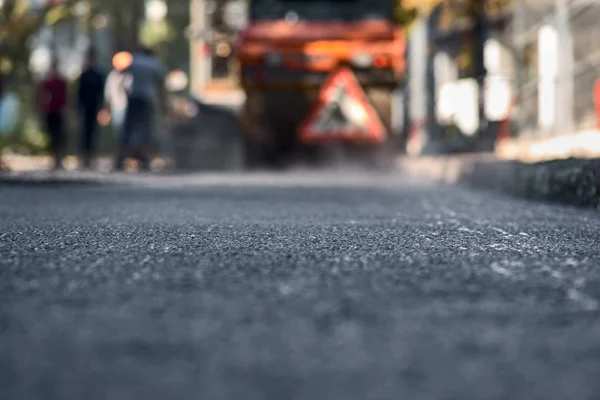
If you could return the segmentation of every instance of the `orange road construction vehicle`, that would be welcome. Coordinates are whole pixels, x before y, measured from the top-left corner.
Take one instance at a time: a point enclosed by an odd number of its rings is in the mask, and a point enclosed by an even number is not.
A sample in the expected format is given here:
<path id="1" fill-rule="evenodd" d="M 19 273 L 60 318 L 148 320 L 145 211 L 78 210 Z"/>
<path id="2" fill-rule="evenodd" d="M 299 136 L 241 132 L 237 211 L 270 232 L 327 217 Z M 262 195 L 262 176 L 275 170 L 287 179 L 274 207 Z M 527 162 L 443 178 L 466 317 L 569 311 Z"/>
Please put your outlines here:
<path id="1" fill-rule="evenodd" d="M 239 63 L 241 85 L 247 97 L 240 115 L 244 132 L 247 166 L 263 165 L 272 166 L 291 157 L 315 155 L 325 144 L 368 151 L 368 154 L 389 154 L 395 148 L 396 136 L 392 130 L 392 114 L 393 94 L 404 78 L 406 41 L 403 29 L 392 24 L 395 0 L 250 0 L 249 24 L 241 33 L 236 49 Z"/>

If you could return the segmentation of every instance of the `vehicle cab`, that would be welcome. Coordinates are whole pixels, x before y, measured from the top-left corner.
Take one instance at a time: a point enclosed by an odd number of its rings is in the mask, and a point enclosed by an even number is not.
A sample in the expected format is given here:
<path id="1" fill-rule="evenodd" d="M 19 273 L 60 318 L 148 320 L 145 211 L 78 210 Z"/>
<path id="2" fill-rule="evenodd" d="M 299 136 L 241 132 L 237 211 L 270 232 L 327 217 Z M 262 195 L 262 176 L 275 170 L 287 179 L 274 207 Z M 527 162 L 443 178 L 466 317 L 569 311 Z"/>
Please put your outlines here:
<path id="1" fill-rule="evenodd" d="M 291 87 L 321 85 L 330 73 L 341 65 L 352 67 L 361 85 L 395 85 L 401 80 L 405 67 L 405 34 L 392 23 L 394 4 L 391 0 L 334 0 L 312 1 L 270 0 L 253 0 L 250 4 L 249 23 L 240 36 L 237 48 L 242 86 L 247 87 Z"/>

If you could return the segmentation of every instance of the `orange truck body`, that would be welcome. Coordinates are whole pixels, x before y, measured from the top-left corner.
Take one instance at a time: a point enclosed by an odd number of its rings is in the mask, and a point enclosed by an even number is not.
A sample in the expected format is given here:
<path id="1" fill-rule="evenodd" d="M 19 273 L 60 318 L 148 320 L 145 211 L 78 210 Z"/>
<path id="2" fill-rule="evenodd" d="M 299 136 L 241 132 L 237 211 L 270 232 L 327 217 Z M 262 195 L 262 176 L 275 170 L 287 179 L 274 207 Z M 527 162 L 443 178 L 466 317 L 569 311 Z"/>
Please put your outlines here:
<path id="1" fill-rule="evenodd" d="M 406 43 L 404 32 L 396 27 L 389 21 L 377 20 L 356 22 L 305 22 L 289 23 L 285 21 L 261 21 L 250 23 L 242 34 L 238 47 L 238 58 L 240 66 L 242 86 L 246 89 L 260 88 L 309 86 L 322 84 L 326 77 L 340 65 L 352 65 L 354 57 L 368 55 L 373 58 L 373 66 L 366 71 L 360 68 L 355 71 L 360 82 L 366 84 L 388 84 L 393 85 L 401 81 L 406 68 L 405 51 Z M 281 56 L 281 63 L 276 66 L 269 66 L 267 56 L 277 54 Z M 271 74 L 273 69 L 287 71 L 289 76 L 285 74 Z"/>
<path id="2" fill-rule="evenodd" d="M 324 0 L 320 2 L 304 1 L 300 18 L 287 18 L 300 3 L 290 0 L 253 0 L 263 4 L 263 11 L 267 12 L 275 6 L 279 7 L 277 11 L 264 18 L 251 16 L 247 25 L 240 34 L 236 49 L 241 85 L 247 97 L 241 113 L 242 125 L 251 147 L 261 142 L 258 146 L 275 153 L 296 149 L 307 145 L 299 136 L 298 131 L 311 113 L 319 96 L 319 91 L 332 73 L 343 68 L 350 69 L 387 130 L 391 130 L 391 106 L 393 94 L 403 81 L 406 68 L 406 39 L 404 30 L 392 22 L 392 0 Z M 313 7 L 323 7 L 324 14 L 311 18 Z M 381 11 L 375 16 L 365 16 L 371 9 L 373 3 Z M 350 8 L 357 4 L 368 12 Z"/>

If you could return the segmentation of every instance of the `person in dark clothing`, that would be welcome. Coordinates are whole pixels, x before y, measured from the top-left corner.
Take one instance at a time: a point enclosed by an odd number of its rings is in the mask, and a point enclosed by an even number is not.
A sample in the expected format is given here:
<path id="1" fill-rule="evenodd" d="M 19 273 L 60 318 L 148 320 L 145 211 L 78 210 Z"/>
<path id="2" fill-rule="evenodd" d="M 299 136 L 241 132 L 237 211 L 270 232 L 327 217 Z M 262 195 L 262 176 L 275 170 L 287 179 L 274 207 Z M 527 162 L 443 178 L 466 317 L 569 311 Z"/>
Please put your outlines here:
<path id="1" fill-rule="evenodd" d="M 140 161 L 141 169 L 146 171 L 150 170 L 151 152 L 151 143 L 153 138 L 155 119 L 157 108 L 164 99 L 164 81 L 165 71 L 164 67 L 151 49 L 142 48 L 142 50 L 134 54 L 131 64 L 123 70 L 131 79 L 127 89 L 127 107 L 121 133 L 120 142 L 115 164 L 115 170 L 119 171 L 123 169 L 126 155 L 132 155 Z"/>
<path id="2" fill-rule="evenodd" d="M 40 114 L 45 125 L 46 131 L 49 135 L 51 140 L 51 150 L 53 154 L 55 163 L 54 169 L 63 169 L 63 162 L 62 162 L 64 146 L 64 114 L 67 103 L 67 81 L 59 74 L 57 62 L 53 62 L 49 76 L 43 80 L 38 88 L 37 97 L 37 103 Z"/>
<path id="3" fill-rule="evenodd" d="M 104 102 L 104 90 L 105 80 L 104 76 L 97 65 L 94 52 L 90 51 L 88 55 L 87 66 L 79 78 L 78 93 L 78 102 L 81 125 L 81 152 L 82 168 L 86 169 L 91 167 L 92 162 L 96 155 L 97 135 L 98 124 L 97 119 L 98 114 L 102 107 Z"/>

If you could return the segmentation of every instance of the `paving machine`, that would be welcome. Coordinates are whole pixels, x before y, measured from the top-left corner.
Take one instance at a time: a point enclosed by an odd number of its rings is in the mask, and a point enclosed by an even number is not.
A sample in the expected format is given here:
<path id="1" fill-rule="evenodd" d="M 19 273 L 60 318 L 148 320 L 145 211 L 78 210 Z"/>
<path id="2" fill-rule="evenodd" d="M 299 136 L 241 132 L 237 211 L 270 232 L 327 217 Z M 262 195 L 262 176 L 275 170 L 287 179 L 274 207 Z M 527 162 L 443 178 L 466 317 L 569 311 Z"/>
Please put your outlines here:
<path id="1" fill-rule="evenodd" d="M 241 33 L 236 47 L 241 85 L 247 97 L 241 112 L 241 121 L 244 133 L 246 166 L 274 166 L 298 156 L 309 159 L 319 154 L 319 150 L 333 146 L 353 149 L 379 157 L 393 153 L 397 143 L 397 135 L 392 130 L 393 95 L 404 79 L 406 38 L 404 30 L 393 23 L 395 0 L 250 0 L 249 22 Z"/>

